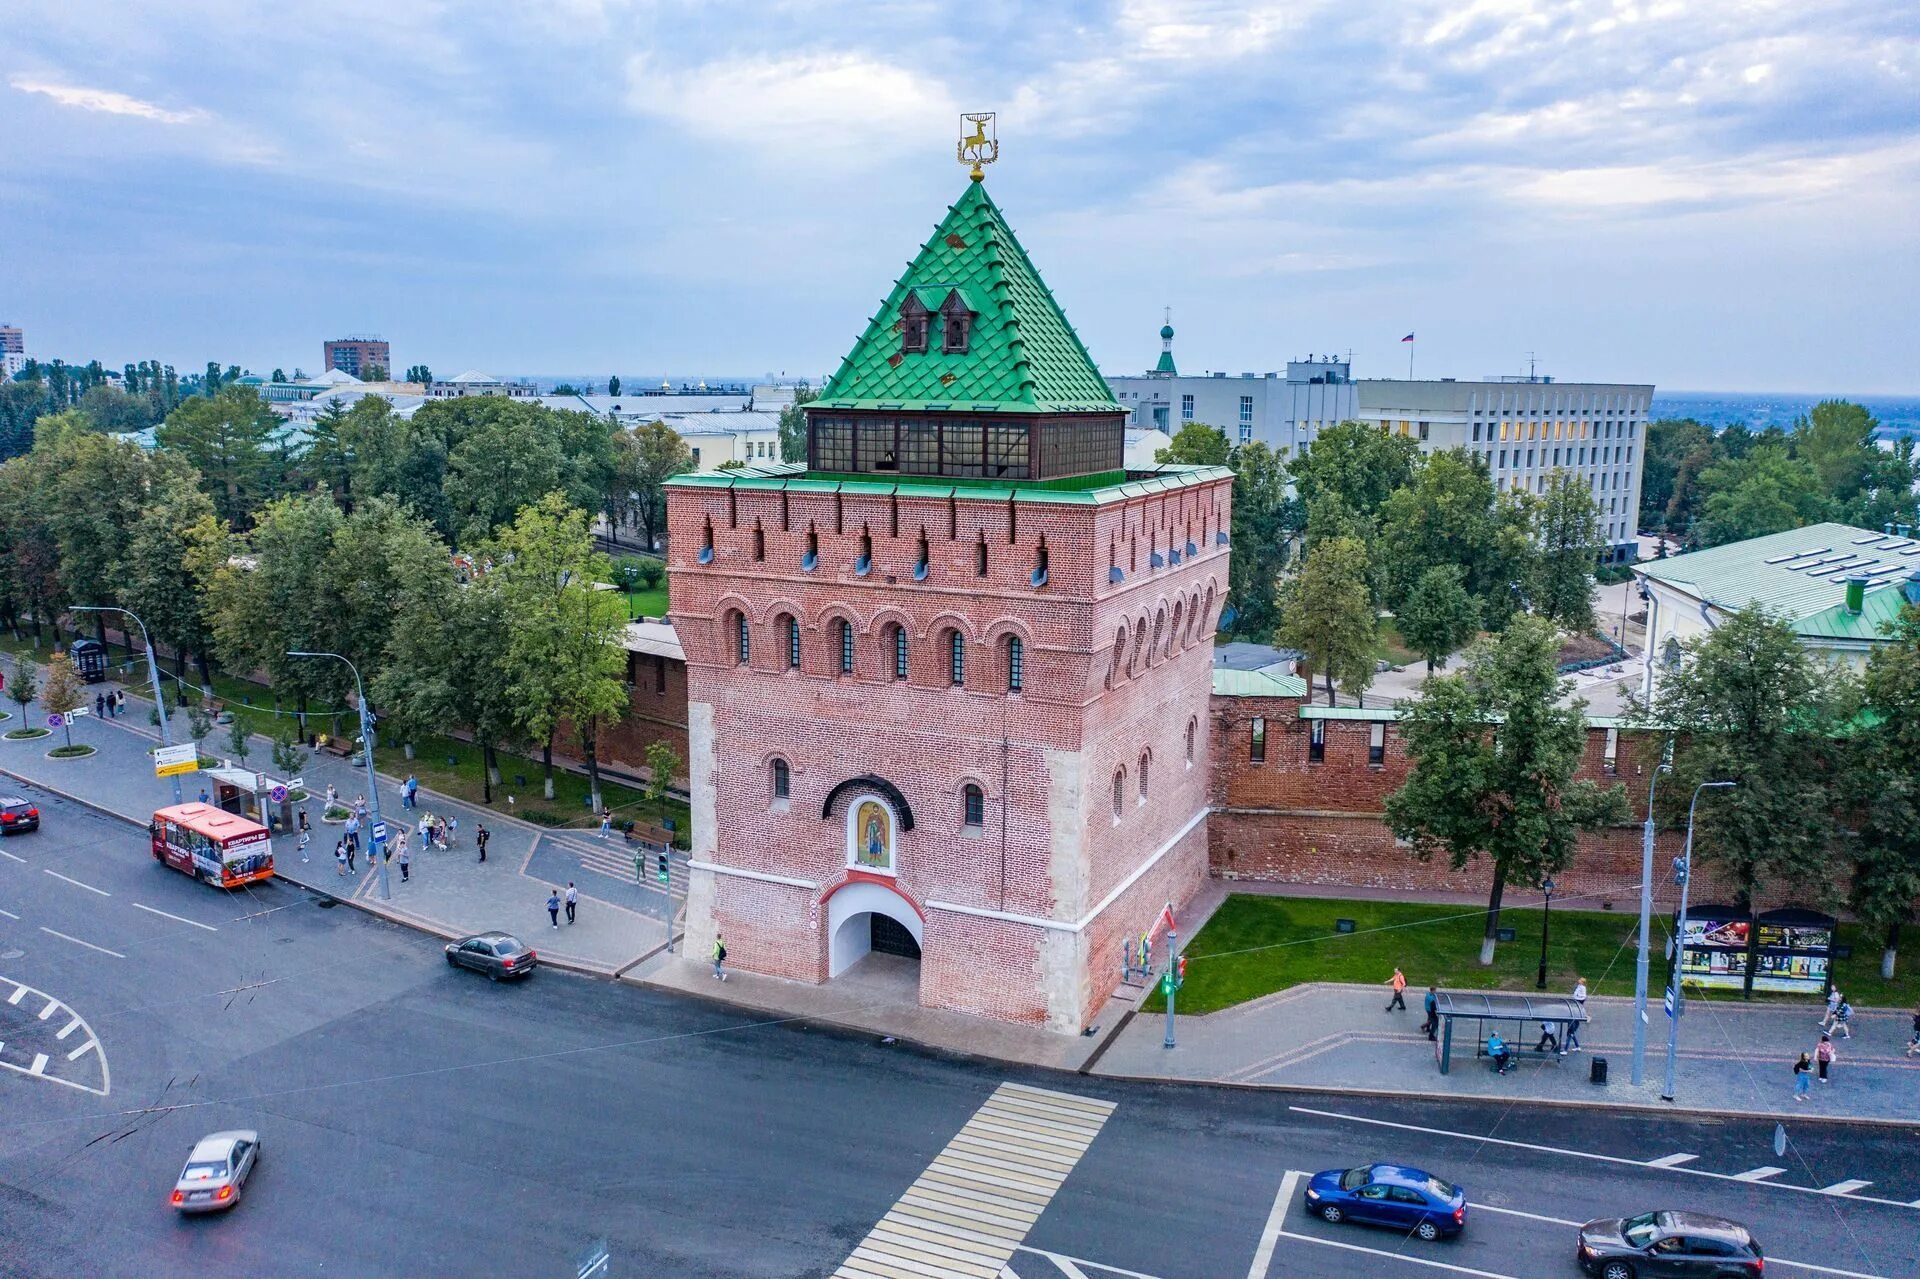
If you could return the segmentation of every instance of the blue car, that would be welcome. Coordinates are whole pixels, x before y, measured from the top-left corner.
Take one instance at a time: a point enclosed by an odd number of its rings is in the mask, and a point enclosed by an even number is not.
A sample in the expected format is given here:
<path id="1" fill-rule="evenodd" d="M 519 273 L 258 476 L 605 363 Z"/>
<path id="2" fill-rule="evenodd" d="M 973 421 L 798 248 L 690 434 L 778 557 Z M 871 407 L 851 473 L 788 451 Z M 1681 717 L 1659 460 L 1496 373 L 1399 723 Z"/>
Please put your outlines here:
<path id="1" fill-rule="evenodd" d="M 1390 1227 L 1429 1241 L 1457 1235 L 1465 1225 L 1466 1201 L 1463 1189 L 1415 1168 L 1386 1164 L 1375 1164 L 1348 1169 L 1319 1172 L 1310 1179 L 1305 1194 L 1306 1209 L 1331 1223 L 1351 1221 Z"/>

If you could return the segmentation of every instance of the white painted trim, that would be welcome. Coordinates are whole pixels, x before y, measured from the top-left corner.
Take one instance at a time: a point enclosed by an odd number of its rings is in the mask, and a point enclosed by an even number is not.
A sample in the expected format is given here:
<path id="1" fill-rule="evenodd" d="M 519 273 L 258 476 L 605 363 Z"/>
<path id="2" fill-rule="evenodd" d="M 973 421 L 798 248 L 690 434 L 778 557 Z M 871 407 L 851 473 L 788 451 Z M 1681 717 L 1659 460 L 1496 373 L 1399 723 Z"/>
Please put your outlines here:
<path id="1" fill-rule="evenodd" d="M 1172 837 L 1104 897 L 1101 902 L 1075 923 L 931 900 L 925 903 L 927 909 L 991 919 L 1068 933 L 1081 933 L 1153 867 L 1213 811 L 1210 807 L 1203 807 Z"/>
<path id="2" fill-rule="evenodd" d="M 802 879 L 777 875 L 703 861 L 689 860 L 689 868 L 709 871 L 719 874 L 817 891 L 819 887 L 818 883 Z"/>

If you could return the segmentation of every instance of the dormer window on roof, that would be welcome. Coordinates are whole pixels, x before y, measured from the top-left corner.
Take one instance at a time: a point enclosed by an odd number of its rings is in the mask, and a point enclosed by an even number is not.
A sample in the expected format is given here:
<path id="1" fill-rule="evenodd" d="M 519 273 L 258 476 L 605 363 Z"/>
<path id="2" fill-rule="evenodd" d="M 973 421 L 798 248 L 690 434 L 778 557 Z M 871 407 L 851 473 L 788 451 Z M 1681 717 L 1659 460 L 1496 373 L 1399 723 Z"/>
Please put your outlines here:
<path id="1" fill-rule="evenodd" d="M 928 350 L 931 311 L 921 300 L 917 291 L 909 291 L 900 309 L 901 352 L 907 354 L 921 354 Z"/>
<path id="2" fill-rule="evenodd" d="M 967 354 L 974 313 L 957 289 L 949 293 L 940 308 L 943 324 L 943 354 Z"/>

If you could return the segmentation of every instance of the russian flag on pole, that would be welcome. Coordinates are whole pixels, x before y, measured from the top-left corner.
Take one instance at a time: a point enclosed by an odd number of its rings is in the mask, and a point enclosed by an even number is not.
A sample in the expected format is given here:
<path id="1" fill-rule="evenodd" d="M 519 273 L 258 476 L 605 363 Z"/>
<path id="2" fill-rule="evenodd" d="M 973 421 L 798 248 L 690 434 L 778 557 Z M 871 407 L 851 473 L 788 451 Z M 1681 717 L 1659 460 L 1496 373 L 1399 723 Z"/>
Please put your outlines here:
<path id="1" fill-rule="evenodd" d="M 1414 341 L 1416 336 L 1411 332 L 1400 340 L 1404 343 L 1410 343 Z"/>

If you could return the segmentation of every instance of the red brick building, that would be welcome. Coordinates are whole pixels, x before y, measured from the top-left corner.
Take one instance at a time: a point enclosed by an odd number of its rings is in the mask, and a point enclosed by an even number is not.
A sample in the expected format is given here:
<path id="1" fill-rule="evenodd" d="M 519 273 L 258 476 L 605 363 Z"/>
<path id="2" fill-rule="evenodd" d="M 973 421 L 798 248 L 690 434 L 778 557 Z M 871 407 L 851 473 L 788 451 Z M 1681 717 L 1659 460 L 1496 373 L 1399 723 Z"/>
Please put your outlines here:
<path id="1" fill-rule="evenodd" d="M 1124 941 L 1151 924 L 1165 903 L 1183 904 L 1206 875 L 1212 634 L 1226 589 L 1231 474 L 1221 468 L 1122 469 L 1124 413 L 978 180 L 947 214 L 808 413 L 809 461 L 679 477 L 669 487 L 672 621 L 686 656 L 694 840 L 687 915 L 688 953 L 703 954 L 724 933 L 733 965 L 812 983 L 832 980 L 876 949 L 918 959 L 921 1003 L 1077 1032 L 1118 982 Z"/>

